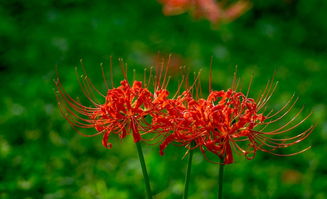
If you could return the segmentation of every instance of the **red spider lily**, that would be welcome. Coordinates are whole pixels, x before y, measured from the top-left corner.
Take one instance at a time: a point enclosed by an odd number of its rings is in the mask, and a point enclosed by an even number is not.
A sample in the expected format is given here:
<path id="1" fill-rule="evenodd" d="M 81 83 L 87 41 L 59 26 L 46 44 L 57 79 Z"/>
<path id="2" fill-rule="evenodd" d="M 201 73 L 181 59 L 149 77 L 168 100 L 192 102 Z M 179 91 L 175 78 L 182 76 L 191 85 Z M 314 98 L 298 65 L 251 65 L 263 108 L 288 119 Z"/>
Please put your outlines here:
<path id="1" fill-rule="evenodd" d="M 95 136 L 101 134 L 103 134 L 102 144 L 107 148 L 111 148 L 112 144 L 108 142 L 109 136 L 113 133 L 118 134 L 121 139 L 125 138 L 131 132 L 133 136 L 140 162 L 144 179 L 147 198 L 152 199 L 152 193 L 141 145 L 139 141 L 143 140 L 141 137 L 140 131 L 148 131 L 149 124 L 146 122 L 145 117 L 149 115 L 149 113 L 160 109 L 153 107 L 162 98 L 159 96 L 155 96 L 139 81 L 134 80 L 132 85 L 130 85 L 127 79 L 127 75 L 125 65 L 121 59 L 120 64 L 124 76 L 124 80 L 120 82 L 120 86 L 116 87 L 113 86 L 112 61 L 110 65 L 110 71 L 111 83 L 113 88 L 109 89 L 102 65 L 101 66 L 103 79 L 107 89 L 106 96 L 97 90 L 90 80 L 86 75 L 83 65 L 84 75 L 82 77 L 82 81 L 79 81 L 81 89 L 86 97 L 93 106 L 91 107 L 85 106 L 68 95 L 61 84 L 59 78 L 55 81 L 57 89 L 56 95 L 59 107 L 63 115 L 73 127 L 86 128 L 94 128 L 99 132 L 92 135 L 81 135 L 88 136 Z M 167 69 L 163 76 L 163 80 L 161 83 L 161 78 L 163 69 L 158 73 L 157 71 L 153 81 L 155 90 L 157 93 L 167 85 L 170 79 L 166 80 Z M 98 103 L 95 93 L 104 98 L 104 103 Z M 150 71 L 150 75 L 147 86 L 149 85 L 152 74 Z M 144 75 L 144 83 L 146 78 Z"/>
<path id="2" fill-rule="evenodd" d="M 249 2 L 244 0 L 241 0 L 230 5 L 226 5 L 226 2 L 222 3 L 223 2 L 217 2 L 214 0 L 160 0 L 164 6 L 163 11 L 165 15 L 175 15 L 183 13 L 189 10 L 193 12 L 196 17 L 203 17 L 216 24 L 222 21 L 231 21 L 237 18 L 249 9 L 251 6 Z"/>
<path id="3" fill-rule="evenodd" d="M 176 140 L 180 143 L 186 142 L 187 136 L 192 141 L 194 135 L 188 128 L 190 127 L 191 123 L 187 120 L 184 119 L 184 115 L 188 112 L 188 102 L 192 100 L 191 95 L 189 91 L 185 91 L 175 99 L 164 99 L 161 103 L 161 110 L 157 111 L 152 114 L 153 119 L 152 120 L 152 125 L 151 127 L 153 131 L 164 136 L 164 140 L 160 146 L 160 152 L 163 156 L 163 151 L 169 143 Z"/>
<path id="4" fill-rule="evenodd" d="M 169 98 L 169 91 L 165 88 L 161 88 L 156 91 L 154 97 L 153 104 L 152 102 L 153 107 L 152 111 L 148 114 L 151 116 L 152 120 L 150 127 L 146 133 L 152 133 L 156 135 L 150 140 L 153 140 L 157 138 L 162 138 L 155 143 L 158 143 L 161 141 L 163 137 L 167 136 L 167 132 L 174 131 L 178 125 L 178 121 L 180 121 L 180 117 L 182 116 L 186 109 L 186 103 L 190 100 L 191 96 L 191 92 L 193 85 L 191 87 L 187 86 L 185 87 L 189 88 L 180 95 L 178 95 L 179 91 L 180 91 L 183 84 L 184 78 L 179 85 L 175 94 L 172 98 Z"/>
<path id="5" fill-rule="evenodd" d="M 233 157 L 231 144 L 238 146 L 234 140 L 238 138 L 243 138 L 249 135 L 257 125 L 264 121 L 265 117 L 261 114 L 257 113 L 256 104 L 253 99 L 249 99 L 242 92 L 236 92 L 231 89 L 224 91 L 212 91 L 206 100 L 208 104 L 211 104 L 210 109 L 207 110 L 208 118 L 210 122 L 210 128 L 202 138 L 198 140 L 202 152 L 205 153 L 205 148 L 209 151 L 217 155 L 224 160 L 225 165 L 233 162 Z"/>
<path id="6" fill-rule="evenodd" d="M 163 151 L 170 142 L 174 141 L 176 137 L 181 137 L 181 139 L 177 139 L 182 144 L 182 137 L 188 137 L 192 141 L 194 134 L 190 134 L 190 131 L 184 131 L 185 129 L 188 130 L 188 128 L 191 124 L 189 121 L 184 119 L 185 115 L 187 114 L 190 102 L 195 100 L 192 97 L 192 93 L 193 89 L 198 81 L 201 72 L 194 76 L 194 81 L 192 85 L 189 85 L 189 81 L 187 77 L 184 76 L 177 89 L 174 96 L 172 98 L 168 98 L 169 92 L 164 88 L 157 90 L 154 98 L 153 105 L 154 109 L 150 114 L 152 118 L 152 122 L 149 131 L 146 133 L 150 133 L 154 132 L 157 136 L 155 137 L 161 137 L 163 141 L 160 146 L 160 152 L 163 156 Z M 178 95 L 184 82 L 185 84 L 185 91 Z M 183 129 L 183 127 L 187 127 Z"/>
<path id="7" fill-rule="evenodd" d="M 240 92 L 237 92 L 232 89 L 225 91 L 211 91 L 207 99 L 200 99 L 196 100 L 188 96 L 182 110 L 176 114 L 168 114 L 163 122 L 174 122 L 170 124 L 171 128 L 165 130 L 167 135 L 160 147 L 161 155 L 168 144 L 172 142 L 181 143 L 191 150 L 198 147 L 206 157 L 206 151 L 209 151 L 217 155 L 226 164 L 233 163 L 233 151 L 238 151 L 245 155 L 246 158 L 251 159 L 255 156 L 257 150 L 259 150 L 281 156 L 291 156 L 308 150 L 310 147 L 292 154 L 280 154 L 274 153 L 275 150 L 291 146 L 300 142 L 310 135 L 314 127 L 311 127 L 297 135 L 286 138 L 274 138 L 274 137 L 291 131 L 303 123 L 310 115 L 310 114 L 298 123 L 293 123 L 299 116 L 303 109 L 294 115 L 290 121 L 284 121 L 284 124 L 270 131 L 264 131 L 268 126 L 284 119 L 286 115 L 289 115 L 297 100 L 293 102 L 290 100 L 278 111 L 274 113 L 271 112 L 267 114 L 259 113 L 268 102 L 276 87 L 269 83 L 259 99 L 257 103 L 246 95 Z M 247 145 L 246 149 L 241 146 Z M 196 145 L 191 145 L 192 141 Z"/>
<path id="8" fill-rule="evenodd" d="M 108 89 L 106 96 L 97 90 L 88 77 L 84 74 L 83 79 L 79 81 L 81 89 L 86 97 L 92 105 L 92 107 L 85 106 L 67 94 L 58 77 L 56 82 L 57 92 L 57 98 L 60 111 L 65 118 L 73 127 L 84 128 L 96 128 L 97 134 L 89 135 L 84 134 L 77 130 L 77 132 L 84 136 L 89 137 L 103 134 L 102 144 L 107 148 L 111 148 L 111 143 L 108 143 L 109 135 L 113 133 L 118 134 L 121 139 L 125 138 L 131 131 L 135 142 L 141 141 L 140 130 L 146 130 L 146 123 L 144 117 L 148 115 L 152 108 L 153 95 L 148 89 L 143 87 L 141 81 L 134 81 L 131 86 L 126 79 L 126 75 L 123 70 L 125 78 L 117 88 Z M 104 103 L 97 102 L 96 93 L 104 99 Z M 107 82 L 104 77 L 106 86 L 108 87 Z"/>
<path id="9" fill-rule="evenodd" d="M 146 88 L 142 88 L 142 82 L 138 81 L 134 81 L 133 85 L 131 87 L 126 80 L 123 80 L 118 88 L 109 89 L 105 98 L 106 99 L 104 104 L 100 105 L 97 111 L 95 111 L 91 117 L 95 122 L 95 129 L 99 132 L 103 132 L 103 145 L 107 147 L 112 145 L 108 142 L 108 138 L 111 133 L 115 133 L 119 134 L 122 140 L 127 134 L 129 128 L 132 131 L 135 143 L 141 140 L 141 137 L 139 132 L 139 128 L 142 128 L 141 122 L 142 123 L 146 122 L 142 119 L 148 115 L 151 110 L 152 104 L 152 94 Z"/>

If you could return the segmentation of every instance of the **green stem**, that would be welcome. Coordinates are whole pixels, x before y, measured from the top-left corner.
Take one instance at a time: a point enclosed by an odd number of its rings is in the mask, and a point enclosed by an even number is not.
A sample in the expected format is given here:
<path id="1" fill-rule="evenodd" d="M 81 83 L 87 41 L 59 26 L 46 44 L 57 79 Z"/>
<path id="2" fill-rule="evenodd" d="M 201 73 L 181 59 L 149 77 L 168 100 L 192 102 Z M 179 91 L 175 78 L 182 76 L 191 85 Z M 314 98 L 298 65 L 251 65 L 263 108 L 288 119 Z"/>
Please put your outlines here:
<path id="1" fill-rule="evenodd" d="M 187 168 L 187 170 L 185 178 L 185 182 L 184 189 L 183 199 L 187 199 L 188 197 L 188 193 L 189 185 L 191 174 L 192 161 L 193 157 L 193 151 L 194 150 L 190 149 L 189 154 Z M 193 147 L 195 143 L 192 142 L 191 144 L 191 148 Z"/>
<path id="2" fill-rule="evenodd" d="M 152 199 L 152 195 L 149 179 L 147 171 L 145 162 L 142 149 L 140 142 L 136 142 L 136 145 L 139 158 L 143 174 L 144 180 L 146 191 L 147 199 Z"/>
<path id="3" fill-rule="evenodd" d="M 223 197 L 222 198 L 223 193 L 222 195 L 223 189 L 223 182 L 224 166 L 224 161 L 222 157 L 220 163 L 219 167 L 219 171 L 218 184 L 218 199 L 222 199 Z"/>

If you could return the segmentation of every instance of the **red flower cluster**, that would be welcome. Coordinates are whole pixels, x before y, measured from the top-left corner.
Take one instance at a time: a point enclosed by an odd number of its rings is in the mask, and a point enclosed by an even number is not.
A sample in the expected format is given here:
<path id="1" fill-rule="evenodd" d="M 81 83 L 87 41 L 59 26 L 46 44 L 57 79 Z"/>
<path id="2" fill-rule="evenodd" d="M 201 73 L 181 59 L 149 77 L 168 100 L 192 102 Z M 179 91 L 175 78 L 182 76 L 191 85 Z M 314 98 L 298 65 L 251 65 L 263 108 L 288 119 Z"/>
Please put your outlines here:
<path id="1" fill-rule="evenodd" d="M 153 96 L 146 88 L 142 88 L 142 82 L 138 81 L 134 81 L 132 86 L 125 80 L 123 80 L 118 88 L 109 89 L 105 98 L 105 103 L 98 106 L 98 110 L 94 111 L 94 112 L 91 118 L 94 122 L 95 128 L 98 132 L 103 132 L 103 145 L 108 148 L 108 138 L 111 133 L 115 133 L 119 134 L 121 139 L 125 137 L 130 129 L 132 132 L 135 142 L 140 141 L 141 137 L 139 132 L 139 128 L 144 131 L 141 124 L 143 122 L 144 117 L 148 115 L 153 105 L 151 104 Z M 111 143 L 109 146 L 111 147 Z"/>
<path id="2" fill-rule="evenodd" d="M 203 17 L 216 24 L 222 21 L 231 21 L 237 18 L 249 9 L 252 5 L 248 1 L 244 0 L 240 0 L 232 4 L 228 4 L 228 1 L 220 2 L 216 2 L 216 0 L 159 0 L 164 5 L 163 9 L 164 15 L 175 15 L 183 13 L 187 11 L 191 11 L 196 17 Z"/>
<path id="3" fill-rule="evenodd" d="M 293 116 L 291 120 L 283 122 L 281 126 L 265 131 L 272 124 L 283 121 L 286 115 L 289 116 L 297 100 L 290 99 L 279 111 L 266 114 L 260 112 L 269 100 L 276 87 L 271 81 L 267 86 L 257 102 L 246 95 L 233 89 L 217 91 L 211 90 L 207 98 L 195 98 L 191 95 L 194 84 L 178 95 L 180 87 L 174 97 L 169 98 L 169 93 L 165 87 L 168 83 L 165 76 L 160 87 L 160 82 L 162 71 L 154 77 L 154 92 L 152 93 L 138 81 L 134 81 L 131 86 L 126 79 L 120 82 L 120 86 L 108 90 L 106 95 L 102 95 L 105 100 L 105 103 L 97 103 L 92 98 L 92 89 L 101 94 L 86 77 L 81 83 L 82 90 L 94 107 L 86 107 L 75 100 L 66 93 L 58 79 L 56 83 L 58 92 L 57 98 L 60 109 L 66 119 L 75 127 L 88 128 L 95 128 L 97 133 L 91 136 L 103 134 L 102 144 L 108 149 L 112 145 L 107 141 L 112 133 L 118 134 L 121 139 L 125 138 L 127 134 L 132 134 L 135 142 L 146 141 L 142 136 L 146 134 L 151 135 L 153 139 L 159 138 L 161 155 L 169 143 L 180 143 L 189 150 L 198 148 L 208 160 L 205 152 L 210 152 L 216 155 L 226 164 L 233 163 L 233 151 L 242 153 L 247 159 L 252 159 L 258 150 L 278 155 L 285 156 L 274 152 L 275 150 L 294 145 L 305 139 L 313 130 L 313 126 L 294 136 L 286 138 L 275 138 L 296 128 L 308 118 L 310 114 L 299 122 L 294 122 L 300 114 L 302 109 Z M 287 155 L 293 155 L 303 152 L 309 148 Z M 147 116 L 151 120 L 145 120 Z"/>
<path id="4" fill-rule="evenodd" d="M 191 150 L 198 147 L 206 157 L 206 151 L 210 151 L 220 157 L 226 165 L 233 162 L 233 154 L 232 149 L 239 151 L 249 159 L 253 158 L 257 150 L 284 156 L 280 154 L 273 153 L 274 150 L 287 147 L 295 144 L 305 139 L 312 131 L 313 126 L 295 136 L 287 138 L 271 138 L 270 135 L 277 135 L 291 131 L 305 121 L 311 115 L 309 115 L 298 123 L 291 125 L 291 122 L 299 116 L 299 112 L 289 121 L 281 127 L 279 127 L 274 130 L 265 132 L 266 126 L 280 120 L 289 113 L 295 103 L 294 103 L 283 112 L 290 103 L 289 102 L 280 110 L 273 114 L 264 116 L 262 113 L 258 113 L 270 96 L 263 97 L 258 104 L 252 99 L 247 97 L 242 93 L 230 89 L 226 91 L 212 91 L 206 99 L 200 99 L 196 100 L 190 97 L 188 92 L 187 97 L 183 98 L 184 103 L 183 108 L 179 108 L 178 114 L 172 115 L 168 114 L 163 121 L 161 120 L 161 126 L 170 126 L 168 135 L 160 146 L 161 155 L 168 144 L 172 142 L 176 142 L 181 143 L 186 146 Z M 307 148 L 294 154 L 287 154 L 292 155 L 303 152 L 311 147 Z M 245 149 L 241 147 L 246 142 L 247 148 Z M 261 129 L 257 130 L 259 126 Z M 173 122 L 168 125 L 172 120 Z"/>

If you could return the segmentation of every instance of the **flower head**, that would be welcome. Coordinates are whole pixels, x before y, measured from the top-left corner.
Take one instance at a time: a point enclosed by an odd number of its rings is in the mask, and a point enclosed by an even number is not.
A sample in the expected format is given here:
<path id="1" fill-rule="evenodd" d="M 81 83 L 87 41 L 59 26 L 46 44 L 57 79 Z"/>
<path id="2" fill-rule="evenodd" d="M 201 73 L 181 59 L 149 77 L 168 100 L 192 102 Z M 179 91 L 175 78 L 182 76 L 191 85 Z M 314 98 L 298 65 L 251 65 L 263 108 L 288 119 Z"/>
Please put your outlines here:
<path id="1" fill-rule="evenodd" d="M 91 118 L 95 121 L 94 128 L 99 132 L 103 132 L 103 145 L 108 148 L 108 138 L 111 133 L 115 133 L 119 134 L 122 139 L 127 135 L 130 129 L 131 129 L 135 142 L 141 141 L 141 137 L 139 132 L 139 128 L 142 128 L 143 118 L 148 115 L 151 110 L 152 106 L 152 95 L 148 89 L 142 87 L 142 82 L 138 81 L 134 81 L 131 87 L 127 81 L 128 80 L 123 80 L 118 88 L 109 89 L 105 98 L 105 103 L 98 106 L 98 110 L 94 112 Z"/>
<path id="2" fill-rule="evenodd" d="M 82 80 L 79 80 L 81 89 L 92 106 L 86 106 L 75 100 L 71 96 L 67 94 L 61 83 L 59 77 L 56 81 L 57 97 L 59 108 L 65 118 L 73 127 L 84 128 L 93 128 L 98 132 L 92 135 L 86 135 L 77 130 L 81 134 L 88 137 L 103 134 L 102 144 L 107 148 L 111 148 L 111 143 L 108 142 L 109 136 L 113 133 L 118 134 L 121 139 L 125 138 L 127 134 L 132 134 L 135 142 L 139 142 L 141 139 L 140 130 L 144 131 L 147 127 L 144 119 L 152 109 L 153 95 L 148 89 L 143 86 L 141 81 L 133 81 L 131 86 L 127 80 L 126 75 L 123 70 L 125 78 L 124 80 L 120 82 L 120 86 L 109 89 L 106 79 L 104 78 L 107 89 L 108 87 L 106 94 L 101 93 L 93 84 L 85 73 L 82 76 Z M 95 96 L 97 93 L 104 101 L 103 103 L 99 102 Z"/>
<path id="3" fill-rule="evenodd" d="M 163 155 L 163 150 L 172 142 L 181 143 L 190 150 L 199 148 L 207 159 L 206 152 L 210 152 L 216 155 L 226 164 L 234 163 L 234 152 L 238 152 L 244 155 L 248 159 L 252 159 L 258 150 L 281 156 L 288 156 L 297 154 L 306 151 L 309 147 L 292 154 L 280 154 L 275 152 L 277 149 L 284 148 L 294 145 L 302 141 L 311 134 L 314 128 L 313 126 L 293 136 L 288 137 L 288 133 L 300 126 L 310 115 L 310 114 L 300 121 L 296 122 L 303 109 L 292 116 L 290 120 L 286 120 L 285 116 L 289 116 L 297 101 L 292 98 L 279 110 L 275 112 L 264 113 L 263 109 L 271 97 L 277 85 L 270 81 L 257 102 L 253 99 L 248 97 L 248 93 L 236 92 L 236 88 L 218 91 L 211 91 L 206 99 L 200 98 L 196 100 L 190 96 L 186 97 L 179 114 L 170 115 L 168 110 L 164 121 L 172 122 L 166 130 L 166 135 L 164 140 L 160 146 L 160 151 Z M 268 125 L 273 126 L 272 130 L 266 130 Z"/>

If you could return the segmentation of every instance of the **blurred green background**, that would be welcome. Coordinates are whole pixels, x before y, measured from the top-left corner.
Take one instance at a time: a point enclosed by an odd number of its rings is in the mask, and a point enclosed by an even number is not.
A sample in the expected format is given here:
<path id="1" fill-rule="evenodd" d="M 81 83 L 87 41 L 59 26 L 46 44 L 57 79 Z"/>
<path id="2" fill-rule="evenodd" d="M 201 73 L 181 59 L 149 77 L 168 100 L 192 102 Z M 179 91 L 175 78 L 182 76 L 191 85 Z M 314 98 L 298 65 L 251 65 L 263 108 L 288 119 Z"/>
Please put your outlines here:
<path id="1" fill-rule="evenodd" d="M 1 0 L 0 5 L 0 79 L 1 90 L 0 107 L 0 199 L 10 199 L 111 198 L 123 199 L 132 198 L 144 198 L 143 183 L 135 146 L 130 138 L 123 141 L 113 138 L 113 149 L 107 150 L 101 144 L 101 137 L 86 138 L 78 135 L 61 116 L 57 108 L 54 90 L 55 66 L 57 66 L 65 87 L 73 97 L 81 96 L 74 72 L 74 67 L 79 65 L 79 59 L 83 58 L 86 67 L 95 82 L 101 83 L 99 63 L 109 64 L 109 56 L 113 56 L 115 61 L 121 56 L 133 68 L 142 73 L 142 68 L 152 65 L 157 54 L 167 55 L 171 53 L 178 58 L 176 62 L 189 67 L 192 72 L 203 68 L 202 82 L 206 85 L 210 57 L 213 56 L 214 89 L 227 89 L 230 85 L 235 67 L 238 64 L 239 75 L 246 84 L 252 73 L 256 76 L 252 88 L 253 94 L 264 88 L 264 84 L 276 72 L 276 78 L 280 83 L 270 105 L 278 107 L 293 93 L 300 97 L 298 108 L 305 104 L 305 113 L 313 111 L 313 115 L 298 131 L 313 123 L 319 125 L 306 142 L 292 147 L 291 152 L 312 144 L 312 149 L 300 155 L 289 157 L 281 157 L 260 153 L 250 162 L 239 156 L 234 164 L 226 166 L 224 192 L 225 198 L 293 198 L 322 199 L 327 198 L 327 155 L 326 86 L 327 64 L 327 0 L 310 1 L 304 0 L 253 0 L 253 8 L 234 22 L 214 27 L 206 20 L 195 20 L 188 14 L 166 17 L 161 12 L 162 6 L 155 0 L 124 1 L 118 0 L 96 1 L 76 0 L 28 0 Z M 160 156 L 156 146 L 144 146 L 145 155 L 156 199 L 181 198 L 186 161 L 181 159 L 185 150 L 169 145 L 165 156 Z M 209 198 L 216 198 L 218 166 L 205 161 L 198 151 L 194 157 L 190 195 L 190 199 Z"/>

